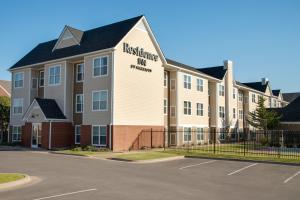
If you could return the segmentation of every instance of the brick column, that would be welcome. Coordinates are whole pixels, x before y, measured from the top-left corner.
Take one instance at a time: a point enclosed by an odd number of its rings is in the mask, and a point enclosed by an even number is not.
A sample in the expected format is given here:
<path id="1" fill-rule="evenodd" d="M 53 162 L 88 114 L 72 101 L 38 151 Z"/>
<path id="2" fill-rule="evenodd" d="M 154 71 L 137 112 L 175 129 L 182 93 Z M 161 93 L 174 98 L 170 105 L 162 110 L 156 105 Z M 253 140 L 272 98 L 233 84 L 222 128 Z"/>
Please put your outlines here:
<path id="1" fill-rule="evenodd" d="M 31 147 L 31 135 L 32 127 L 32 123 L 28 123 L 26 122 L 24 126 L 22 126 L 21 142 L 22 146 L 29 147 Z"/>
<path id="2" fill-rule="evenodd" d="M 82 125 L 81 128 L 81 146 L 91 145 L 91 125 Z"/>

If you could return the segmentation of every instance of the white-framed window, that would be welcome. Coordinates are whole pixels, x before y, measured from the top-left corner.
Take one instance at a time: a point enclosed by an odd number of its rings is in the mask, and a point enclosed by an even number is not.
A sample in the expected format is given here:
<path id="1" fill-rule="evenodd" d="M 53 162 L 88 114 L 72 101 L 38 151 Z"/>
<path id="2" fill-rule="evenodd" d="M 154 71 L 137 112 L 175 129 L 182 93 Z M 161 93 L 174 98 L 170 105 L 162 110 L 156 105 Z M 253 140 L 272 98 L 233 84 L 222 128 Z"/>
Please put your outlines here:
<path id="1" fill-rule="evenodd" d="M 49 85 L 59 85 L 60 83 L 61 70 L 61 66 L 53 66 L 49 68 Z"/>
<path id="2" fill-rule="evenodd" d="M 76 82 L 82 82 L 84 79 L 84 64 L 82 63 L 78 64 L 76 66 Z"/>
<path id="3" fill-rule="evenodd" d="M 23 88 L 24 82 L 24 72 L 18 72 L 14 74 L 14 88 Z"/>
<path id="4" fill-rule="evenodd" d="M 219 139 L 221 140 L 225 140 L 225 136 L 226 136 L 224 132 L 223 132 L 225 130 L 221 130 L 223 131 L 221 132 L 219 134 Z"/>
<path id="5" fill-rule="evenodd" d="M 185 142 L 190 142 L 192 137 L 191 127 L 184 127 L 184 139 L 183 137 L 184 141 Z"/>
<path id="6" fill-rule="evenodd" d="M 184 101 L 184 114 L 187 115 L 191 115 L 191 102 L 189 101 Z"/>
<path id="7" fill-rule="evenodd" d="M 253 92 L 252 97 L 252 103 L 256 103 L 256 96 Z"/>
<path id="8" fill-rule="evenodd" d="M 176 115 L 176 107 L 174 106 L 170 106 L 170 113 L 171 117 L 175 117 Z"/>
<path id="9" fill-rule="evenodd" d="M 167 99 L 164 99 L 164 115 L 167 115 L 168 113 L 168 103 Z"/>
<path id="10" fill-rule="evenodd" d="M 241 102 L 243 102 L 243 93 L 239 91 L 238 94 L 238 100 Z"/>
<path id="11" fill-rule="evenodd" d="M 39 74 L 39 87 L 44 87 L 44 71 L 40 71 Z"/>
<path id="12" fill-rule="evenodd" d="M 191 89 L 191 76 L 187 75 L 184 75 L 184 88 L 187 89 Z"/>
<path id="13" fill-rule="evenodd" d="M 201 103 L 196 103 L 196 106 L 197 112 L 196 112 L 198 116 L 203 116 L 204 114 L 203 115 L 204 111 L 203 108 L 203 104 Z"/>
<path id="14" fill-rule="evenodd" d="M 236 99 L 236 90 L 237 89 L 233 88 L 233 99 Z"/>
<path id="15" fill-rule="evenodd" d="M 225 110 L 224 106 L 219 106 L 219 117 L 223 119 L 225 118 Z"/>
<path id="16" fill-rule="evenodd" d="M 13 101 L 13 114 L 22 114 L 23 112 L 23 98 L 14 98 Z"/>
<path id="17" fill-rule="evenodd" d="M 203 82 L 204 84 L 203 79 L 197 79 L 197 91 L 199 91 L 203 92 L 203 86 L 204 88 L 203 84 Z"/>
<path id="18" fill-rule="evenodd" d="M 75 144 L 80 144 L 81 132 L 81 126 L 79 125 L 75 125 Z"/>
<path id="19" fill-rule="evenodd" d="M 106 111 L 108 108 L 108 91 L 106 90 L 102 90 L 98 91 L 93 91 L 92 94 L 92 111 Z"/>
<path id="20" fill-rule="evenodd" d="M 167 87 L 168 85 L 168 72 L 164 71 L 164 87 Z"/>
<path id="21" fill-rule="evenodd" d="M 197 141 L 203 141 L 204 139 L 204 128 L 196 128 L 196 135 Z"/>
<path id="22" fill-rule="evenodd" d="M 83 98 L 83 94 L 76 94 L 76 113 L 82 113 L 83 111 L 83 103 L 84 99 Z"/>
<path id="23" fill-rule="evenodd" d="M 275 98 L 273 101 L 274 107 L 277 107 L 277 102 Z"/>
<path id="24" fill-rule="evenodd" d="M 237 118 L 236 117 L 236 110 L 237 109 L 233 108 L 233 119 Z"/>
<path id="25" fill-rule="evenodd" d="M 270 97 L 269 99 L 269 106 L 271 109 L 272 106 L 272 102 Z"/>
<path id="26" fill-rule="evenodd" d="M 21 140 L 21 133 L 22 127 L 20 126 L 13 126 L 12 129 L 12 142 L 20 142 Z"/>
<path id="27" fill-rule="evenodd" d="M 225 89 L 224 85 L 220 84 L 219 85 L 219 96 L 225 96 Z"/>
<path id="28" fill-rule="evenodd" d="M 92 145 L 97 146 L 106 146 L 107 144 L 107 126 L 101 125 L 93 125 L 92 128 Z"/>
<path id="29" fill-rule="evenodd" d="M 239 119 L 242 120 L 243 120 L 243 110 L 239 110 Z"/>
<path id="30" fill-rule="evenodd" d="M 93 77 L 107 76 L 108 74 L 108 56 L 104 56 L 102 57 L 98 57 L 93 59 Z"/>
<path id="31" fill-rule="evenodd" d="M 176 80 L 175 79 L 171 79 L 170 82 L 170 86 L 171 90 L 175 90 L 176 88 Z"/>

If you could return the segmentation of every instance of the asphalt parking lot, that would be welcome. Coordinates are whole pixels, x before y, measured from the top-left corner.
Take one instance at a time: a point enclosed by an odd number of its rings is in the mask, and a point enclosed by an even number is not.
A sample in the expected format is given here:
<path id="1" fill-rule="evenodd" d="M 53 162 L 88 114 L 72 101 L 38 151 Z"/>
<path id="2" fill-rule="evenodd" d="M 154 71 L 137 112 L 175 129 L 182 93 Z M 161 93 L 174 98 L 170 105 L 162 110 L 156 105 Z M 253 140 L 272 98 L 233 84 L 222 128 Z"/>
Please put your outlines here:
<path id="1" fill-rule="evenodd" d="M 41 200 L 45 199 L 58 200 L 101 199 L 125 200 L 146 199 L 192 199 L 225 200 L 270 199 L 274 200 L 279 199 L 299 199 L 300 192 L 299 188 L 300 182 L 300 167 L 284 165 L 204 159 L 195 159 L 189 158 L 165 162 L 146 164 L 141 164 L 94 159 L 82 157 L 51 154 L 40 152 L 20 151 L 10 152 L 0 151 L 0 172 L 16 172 L 25 173 L 35 177 L 33 183 L 15 190 L 5 191 L 0 192 L 0 200 L 7 200 L 17 199 L 26 200 Z"/>

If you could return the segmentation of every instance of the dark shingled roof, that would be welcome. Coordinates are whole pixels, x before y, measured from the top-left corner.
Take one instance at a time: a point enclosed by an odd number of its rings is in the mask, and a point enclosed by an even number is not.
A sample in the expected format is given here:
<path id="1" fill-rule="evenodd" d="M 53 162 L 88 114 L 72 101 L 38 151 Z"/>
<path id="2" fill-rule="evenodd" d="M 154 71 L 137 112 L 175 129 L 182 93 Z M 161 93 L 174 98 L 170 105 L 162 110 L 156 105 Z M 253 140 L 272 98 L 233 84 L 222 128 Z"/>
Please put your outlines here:
<path id="1" fill-rule="evenodd" d="M 32 50 L 27 54 L 20 60 L 9 69 L 13 69 L 24 66 L 43 62 L 62 58 L 81 54 L 100 50 L 115 47 L 128 32 L 143 16 L 139 16 L 134 18 L 133 18 L 122 21 L 90 30 L 84 31 L 80 44 L 56 50 L 52 52 L 52 50 L 56 43 L 57 39 L 39 44 Z"/>
<path id="2" fill-rule="evenodd" d="M 39 98 L 35 98 L 35 99 L 39 105 L 42 111 L 47 119 L 66 119 L 66 118 L 63 113 L 54 99 L 47 99 Z"/>
<path id="3" fill-rule="evenodd" d="M 291 102 L 295 99 L 300 96 L 300 95 L 299 91 L 298 93 L 284 93 L 282 94 L 283 96 L 284 101 Z"/>
<path id="4" fill-rule="evenodd" d="M 272 109 L 282 116 L 280 120 L 282 122 L 300 122 L 300 96 L 293 101 L 285 107 L 284 108 Z"/>
<path id="5" fill-rule="evenodd" d="M 269 83 L 265 84 L 262 84 L 262 82 L 250 82 L 246 83 L 241 83 L 244 85 L 255 90 L 259 91 L 264 93 L 266 91 L 268 84 Z"/>
<path id="6" fill-rule="evenodd" d="M 214 67 L 202 68 L 195 68 L 185 64 L 183 64 L 179 62 L 166 58 L 167 63 L 173 65 L 190 70 L 198 73 L 201 72 L 207 75 L 218 79 L 221 80 L 223 79 L 225 75 L 227 70 L 223 68 L 225 67 L 223 66 Z"/>
<path id="7" fill-rule="evenodd" d="M 280 93 L 280 89 L 275 89 L 277 90 L 272 90 L 272 94 L 277 97 L 278 97 Z"/>

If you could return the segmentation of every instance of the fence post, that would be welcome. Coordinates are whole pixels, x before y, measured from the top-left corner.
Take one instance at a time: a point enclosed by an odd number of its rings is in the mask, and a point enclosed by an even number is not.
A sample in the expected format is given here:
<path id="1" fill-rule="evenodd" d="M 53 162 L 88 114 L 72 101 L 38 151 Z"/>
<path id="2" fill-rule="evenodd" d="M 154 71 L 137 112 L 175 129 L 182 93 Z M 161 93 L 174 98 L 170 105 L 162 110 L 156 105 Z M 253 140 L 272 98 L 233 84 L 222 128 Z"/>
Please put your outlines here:
<path id="1" fill-rule="evenodd" d="M 216 143 L 216 129 L 214 129 L 213 136 L 213 149 L 214 155 L 216 152 L 216 145 L 215 147 Z"/>
<path id="2" fill-rule="evenodd" d="M 163 136 L 163 146 L 165 152 L 165 129 L 164 127 Z"/>
<path id="3" fill-rule="evenodd" d="M 151 127 L 150 134 L 151 137 L 150 142 L 150 147 L 152 150 L 153 144 L 152 138 L 153 134 L 152 129 Z"/>
<path id="4" fill-rule="evenodd" d="M 243 139 L 244 153 L 244 158 L 246 155 L 246 137 L 245 128 L 244 130 Z"/>

